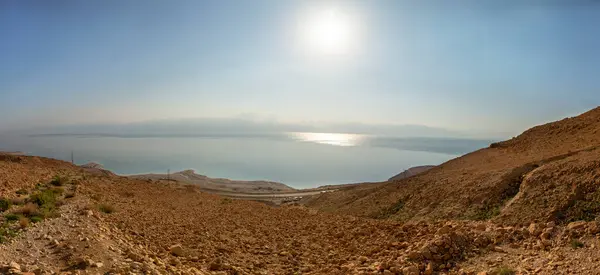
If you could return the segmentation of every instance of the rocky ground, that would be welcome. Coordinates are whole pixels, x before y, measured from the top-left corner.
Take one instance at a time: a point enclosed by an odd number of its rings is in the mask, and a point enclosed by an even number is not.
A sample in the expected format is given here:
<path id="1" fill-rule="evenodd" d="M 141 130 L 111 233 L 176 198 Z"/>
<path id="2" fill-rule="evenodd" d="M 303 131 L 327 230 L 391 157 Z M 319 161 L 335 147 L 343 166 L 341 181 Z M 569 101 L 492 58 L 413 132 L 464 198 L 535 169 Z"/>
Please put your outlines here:
<path id="1" fill-rule="evenodd" d="M 554 221 L 562 225 L 579 220 L 593 220 L 600 212 L 600 116 L 600 107 L 575 117 L 537 126 L 509 140 L 492 144 L 488 147 L 454 159 L 409 178 L 368 186 L 353 186 L 340 191 L 321 195 L 306 203 L 311 207 L 325 211 L 364 217 L 385 218 L 406 221 L 467 219 L 472 220 L 492 220 L 499 223 L 517 225 L 526 225 L 533 221 L 543 222 Z"/>
<path id="2" fill-rule="evenodd" d="M 197 187 L 169 182 L 134 180 L 117 176 L 92 174 L 67 163 L 32 157 L 11 157 L 0 161 L 4 189 L 1 196 L 18 202 L 2 213 L 6 228 L 13 229 L 0 246 L 0 271 L 10 274 L 374 274 L 596 274 L 600 268 L 598 251 L 600 226 L 595 222 L 577 222 L 561 225 L 551 223 L 535 223 L 524 226 L 513 227 L 482 221 L 403 222 L 330 214 L 300 206 L 271 207 L 261 203 L 229 199 L 200 192 Z M 25 225 L 5 219 L 12 213 L 18 213 L 37 193 L 54 188 L 62 189 L 55 215 Z M 59 171 L 63 181 L 58 187 L 50 184 L 55 178 L 50 171 Z M 38 175 L 38 178 L 27 177 L 20 179 L 25 175 Z"/>

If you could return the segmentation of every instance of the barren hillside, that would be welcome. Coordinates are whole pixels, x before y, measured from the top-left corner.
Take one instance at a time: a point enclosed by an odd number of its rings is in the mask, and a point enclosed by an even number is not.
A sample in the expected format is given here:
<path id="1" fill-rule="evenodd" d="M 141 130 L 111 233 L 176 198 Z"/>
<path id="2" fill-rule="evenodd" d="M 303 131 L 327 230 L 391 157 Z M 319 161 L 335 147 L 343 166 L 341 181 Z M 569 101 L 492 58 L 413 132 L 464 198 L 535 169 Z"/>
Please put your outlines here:
<path id="1" fill-rule="evenodd" d="M 600 174 L 600 107 L 579 116 L 535 127 L 514 138 L 449 161 L 424 173 L 407 179 L 383 183 L 368 190 L 358 187 L 339 192 L 324 194 L 309 203 L 311 207 L 348 214 L 370 217 L 382 217 L 400 220 L 460 219 L 491 220 L 516 224 L 525 224 L 533 220 L 564 222 L 581 219 L 593 219 L 600 210 L 600 191 L 598 187 Z"/>
<path id="2" fill-rule="evenodd" d="M 225 198 L 200 192 L 199 186 L 162 181 L 141 180 L 90 171 L 64 162 L 44 158 L 3 155 L 0 159 L 1 208 L 0 247 L 0 273 L 11 274 L 311 274 L 478 274 L 481 270 L 493 274 L 516 271 L 526 274 L 586 274 L 599 268 L 600 253 L 596 248 L 600 243 L 594 234 L 600 233 L 600 226 L 594 222 L 574 222 L 565 227 L 549 223 L 530 224 L 525 227 L 509 227 L 488 222 L 452 221 L 405 223 L 324 213 L 300 206 L 270 207 L 260 203 Z"/>

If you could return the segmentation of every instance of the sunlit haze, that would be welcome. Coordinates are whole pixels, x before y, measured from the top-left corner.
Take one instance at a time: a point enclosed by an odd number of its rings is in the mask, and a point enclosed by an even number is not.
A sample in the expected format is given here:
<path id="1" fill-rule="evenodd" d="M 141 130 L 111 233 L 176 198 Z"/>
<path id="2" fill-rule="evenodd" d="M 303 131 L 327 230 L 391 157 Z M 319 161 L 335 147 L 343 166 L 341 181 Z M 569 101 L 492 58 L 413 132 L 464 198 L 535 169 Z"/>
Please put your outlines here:
<path id="1" fill-rule="evenodd" d="M 77 124 L 102 124 L 202 118 L 228 118 L 264 122 L 315 124 L 340 123 L 359 123 L 363 125 L 419 125 L 494 137 L 510 137 L 534 125 L 577 114 L 599 104 L 597 72 L 600 68 L 599 10 L 595 2 L 517 1 L 469 1 L 453 4 L 442 1 L 231 1 L 149 1 L 142 5 L 135 1 L 75 1 L 62 5 L 41 1 L 12 1 L 1 4 L 0 19 L 0 129 Z"/>

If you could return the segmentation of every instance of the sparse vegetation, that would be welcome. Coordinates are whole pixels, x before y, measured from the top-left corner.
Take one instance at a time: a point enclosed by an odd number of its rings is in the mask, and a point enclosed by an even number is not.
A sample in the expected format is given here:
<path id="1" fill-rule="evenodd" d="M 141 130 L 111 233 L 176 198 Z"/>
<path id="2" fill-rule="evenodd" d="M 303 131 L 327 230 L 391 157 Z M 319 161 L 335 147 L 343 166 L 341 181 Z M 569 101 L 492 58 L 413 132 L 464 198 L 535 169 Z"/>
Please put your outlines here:
<path id="1" fill-rule="evenodd" d="M 232 199 L 230 198 L 223 198 L 221 201 L 222 204 L 228 204 L 232 202 Z"/>
<path id="2" fill-rule="evenodd" d="M 62 186 L 69 183 L 70 181 L 68 177 L 64 176 L 62 176 L 58 175 L 54 177 L 50 183 L 51 185 L 56 186 Z"/>
<path id="3" fill-rule="evenodd" d="M 26 202 L 26 198 L 20 197 L 16 197 L 18 198 L 13 198 L 10 200 L 13 206 L 14 205 L 24 205 Z"/>
<path id="4" fill-rule="evenodd" d="M 98 207 L 99 211 L 104 212 L 102 213 L 110 214 L 115 212 L 116 210 L 114 206 L 107 204 L 99 204 Z"/>
<path id="5" fill-rule="evenodd" d="M 10 213 L 5 215 L 5 219 L 7 222 L 11 222 L 19 220 L 20 216 L 16 214 Z"/>
<path id="6" fill-rule="evenodd" d="M 17 195 L 24 195 L 28 194 L 28 191 L 25 189 L 20 189 L 15 192 Z"/>
<path id="7" fill-rule="evenodd" d="M 575 249 L 582 248 L 584 247 L 584 243 L 577 239 L 572 239 L 570 243 L 571 247 Z"/>
<path id="8" fill-rule="evenodd" d="M 10 200 L 3 198 L 1 199 L 0 200 L 0 212 L 3 212 L 7 210 L 11 207 L 12 204 Z"/>
<path id="9" fill-rule="evenodd" d="M 45 218 L 49 217 L 53 217 L 57 215 L 56 209 L 61 203 L 59 196 L 64 192 L 64 188 L 60 188 L 52 187 L 54 188 L 44 189 L 39 191 L 35 193 L 30 197 L 30 201 L 34 204 L 38 206 L 38 212 L 36 213 Z"/>
<path id="10" fill-rule="evenodd" d="M 514 270 L 508 267 L 498 267 L 493 274 L 504 275 L 514 275 L 517 273 Z"/>
<path id="11" fill-rule="evenodd" d="M 32 216 L 37 215 L 39 214 L 38 209 L 38 205 L 37 205 L 33 203 L 28 203 L 15 211 L 15 213 L 20 214 L 26 216 Z"/>
<path id="12" fill-rule="evenodd" d="M 388 218 L 393 215 L 400 211 L 403 207 L 404 206 L 404 202 L 401 200 L 398 201 L 398 202 L 382 211 L 376 218 L 378 218 L 383 219 Z"/>
<path id="13" fill-rule="evenodd" d="M 19 220 L 19 226 L 21 229 L 25 228 L 29 226 L 29 222 L 30 222 L 28 218 L 24 217 L 20 217 Z"/>
<path id="14" fill-rule="evenodd" d="M 482 221 L 484 220 L 488 220 L 500 214 L 500 206 L 495 206 L 485 205 L 479 209 L 472 215 L 468 217 L 469 219 Z"/>
<path id="15" fill-rule="evenodd" d="M 0 243 L 4 243 L 7 239 L 7 238 L 16 236 L 17 234 L 17 232 L 13 229 L 8 226 L 6 223 L 1 226 L 0 227 Z"/>

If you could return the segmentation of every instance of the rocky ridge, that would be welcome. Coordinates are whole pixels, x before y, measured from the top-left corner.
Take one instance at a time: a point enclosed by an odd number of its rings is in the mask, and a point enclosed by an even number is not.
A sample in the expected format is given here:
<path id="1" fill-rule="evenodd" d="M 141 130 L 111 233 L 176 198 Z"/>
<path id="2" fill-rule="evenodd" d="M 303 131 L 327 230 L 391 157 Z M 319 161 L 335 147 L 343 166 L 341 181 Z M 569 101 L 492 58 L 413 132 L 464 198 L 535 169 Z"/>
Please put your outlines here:
<path id="1" fill-rule="evenodd" d="M 460 219 L 489 220 L 516 225 L 524 225 L 532 221 L 566 223 L 582 219 L 591 220 L 600 212 L 600 193 L 596 184 L 600 178 L 600 122 L 600 107 L 579 116 L 535 127 L 508 141 L 491 144 L 489 148 L 479 150 L 449 161 L 426 172 L 406 179 L 382 183 L 378 185 L 349 187 L 338 192 L 324 194 L 307 203 L 311 207 L 326 211 L 368 217 L 383 217 L 406 221 Z"/>

